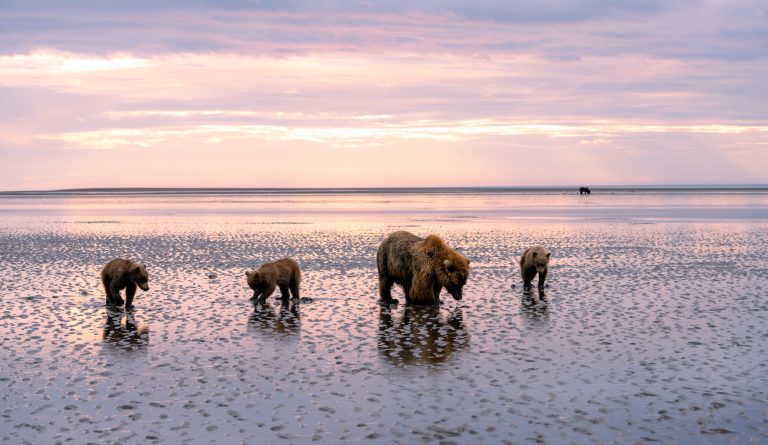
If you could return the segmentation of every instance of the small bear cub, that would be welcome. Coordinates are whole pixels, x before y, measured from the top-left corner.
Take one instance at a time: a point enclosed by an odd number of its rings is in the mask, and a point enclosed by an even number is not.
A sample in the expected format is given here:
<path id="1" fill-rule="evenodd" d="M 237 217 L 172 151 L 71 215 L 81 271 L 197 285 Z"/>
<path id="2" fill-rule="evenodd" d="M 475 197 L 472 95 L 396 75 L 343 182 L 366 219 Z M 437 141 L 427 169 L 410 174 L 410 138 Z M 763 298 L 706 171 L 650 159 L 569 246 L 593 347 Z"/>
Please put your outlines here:
<path id="1" fill-rule="evenodd" d="M 548 263 L 551 255 L 543 246 L 537 245 L 527 249 L 521 256 L 520 261 L 521 274 L 524 284 L 524 289 L 530 289 L 534 277 L 538 274 L 538 289 L 543 290 L 548 270 Z"/>
<path id="2" fill-rule="evenodd" d="M 148 274 L 145 265 L 127 259 L 119 258 L 115 258 L 107 263 L 102 270 L 101 274 L 101 278 L 106 294 L 106 304 L 109 306 L 123 306 L 123 300 L 120 295 L 120 290 L 125 289 L 125 308 L 131 308 L 136 291 L 137 286 L 144 291 L 149 291 L 148 280 Z"/>
<path id="3" fill-rule="evenodd" d="M 256 301 L 263 302 L 274 292 L 276 287 L 279 287 L 283 300 L 288 300 L 290 295 L 295 299 L 300 298 L 299 289 L 301 278 L 301 273 L 298 264 L 292 259 L 288 258 L 284 258 L 279 260 L 261 265 L 257 270 L 250 271 L 246 271 L 247 283 L 254 293 L 251 299 Z"/>

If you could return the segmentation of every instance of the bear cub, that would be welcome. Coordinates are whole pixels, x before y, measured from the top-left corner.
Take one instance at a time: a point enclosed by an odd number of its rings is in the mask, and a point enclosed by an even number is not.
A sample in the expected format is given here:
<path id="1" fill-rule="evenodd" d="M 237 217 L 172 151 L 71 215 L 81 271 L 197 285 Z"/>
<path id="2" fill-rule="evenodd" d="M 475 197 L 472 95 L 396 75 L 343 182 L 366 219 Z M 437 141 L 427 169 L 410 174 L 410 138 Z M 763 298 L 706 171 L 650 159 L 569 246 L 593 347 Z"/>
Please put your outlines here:
<path id="1" fill-rule="evenodd" d="M 538 273 L 538 289 L 543 291 L 548 270 L 548 263 L 551 255 L 543 246 L 537 245 L 526 249 L 520 259 L 520 264 L 521 274 L 524 284 L 524 289 L 530 289 L 532 281 Z"/>
<path id="2" fill-rule="evenodd" d="M 279 260 L 261 265 L 257 270 L 249 271 L 245 272 L 247 279 L 247 284 L 255 292 L 250 300 L 264 301 L 274 292 L 276 287 L 279 287 L 283 300 L 288 300 L 289 294 L 295 299 L 300 298 L 299 289 L 301 278 L 301 273 L 298 264 L 292 259 L 288 258 L 284 258 Z"/>
<path id="3" fill-rule="evenodd" d="M 144 291 L 149 291 L 148 280 L 148 274 L 145 265 L 127 259 L 117 258 L 108 262 L 101 271 L 101 278 L 106 294 L 106 304 L 109 306 L 123 306 L 123 300 L 120 295 L 120 290 L 125 289 L 125 308 L 129 308 L 133 307 L 133 301 L 136 291 L 137 286 Z"/>

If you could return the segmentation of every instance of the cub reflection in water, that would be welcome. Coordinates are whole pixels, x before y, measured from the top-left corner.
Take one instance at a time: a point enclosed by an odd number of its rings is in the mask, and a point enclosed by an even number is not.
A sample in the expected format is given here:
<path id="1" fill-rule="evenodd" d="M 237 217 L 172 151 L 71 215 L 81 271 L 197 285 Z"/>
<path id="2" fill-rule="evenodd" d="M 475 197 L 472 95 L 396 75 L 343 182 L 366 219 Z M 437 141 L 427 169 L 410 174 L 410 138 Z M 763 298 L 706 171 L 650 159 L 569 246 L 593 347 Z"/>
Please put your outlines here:
<path id="1" fill-rule="evenodd" d="M 138 350 L 146 348 L 149 342 L 149 329 L 147 324 L 136 321 L 133 311 L 125 311 L 108 307 L 106 310 L 106 318 L 102 334 L 102 339 L 104 343 L 120 350 Z"/>
<path id="2" fill-rule="evenodd" d="M 379 352 L 387 359 L 395 364 L 434 364 L 444 362 L 456 351 L 464 349 L 469 343 L 469 334 L 464 325 L 462 307 L 456 307 L 445 317 L 441 316 L 439 306 L 406 306 L 400 319 L 393 315 L 397 308 L 381 307 L 379 313 L 378 346 Z"/>
<path id="3" fill-rule="evenodd" d="M 248 326 L 253 329 L 281 334 L 298 334 L 300 329 L 300 316 L 298 300 L 282 300 L 277 312 L 270 301 L 254 300 L 254 311 L 248 320 Z"/>
<path id="4" fill-rule="evenodd" d="M 549 305 L 546 296 L 545 291 L 541 290 L 535 291 L 528 289 L 523 291 L 520 307 L 521 317 L 531 325 L 546 325 L 549 320 Z"/>

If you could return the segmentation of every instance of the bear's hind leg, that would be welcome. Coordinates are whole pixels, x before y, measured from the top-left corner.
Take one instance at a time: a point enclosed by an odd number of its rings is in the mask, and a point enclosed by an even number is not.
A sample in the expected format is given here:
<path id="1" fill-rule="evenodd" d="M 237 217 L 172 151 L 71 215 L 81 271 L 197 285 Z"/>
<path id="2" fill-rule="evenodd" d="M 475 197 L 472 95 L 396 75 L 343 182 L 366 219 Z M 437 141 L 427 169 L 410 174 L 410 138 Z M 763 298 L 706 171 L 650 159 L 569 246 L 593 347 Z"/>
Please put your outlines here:
<path id="1" fill-rule="evenodd" d="M 380 297 L 382 302 L 386 304 L 396 304 L 399 302 L 391 297 L 391 289 L 394 284 L 394 281 L 386 275 L 380 275 L 379 280 L 379 291 Z"/>
<path id="2" fill-rule="evenodd" d="M 109 306 L 113 305 L 113 299 L 111 294 L 110 285 L 110 280 L 109 280 L 105 278 L 102 281 L 105 290 L 106 298 L 106 305 Z"/>
<path id="3" fill-rule="evenodd" d="M 120 295 L 120 289 L 115 286 L 114 281 L 110 286 L 110 291 L 112 298 L 112 304 L 119 307 L 123 305 L 123 300 Z"/>
<path id="4" fill-rule="evenodd" d="M 127 309 L 133 307 L 132 303 L 135 295 L 136 290 L 136 286 L 134 283 L 130 283 L 126 288 L 126 292 L 125 293 L 126 297 L 125 302 L 125 308 Z"/>
<path id="5" fill-rule="evenodd" d="M 281 293 L 281 297 L 283 301 L 284 301 L 288 300 L 290 296 L 289 293 L 289 287 L 285 285 L 280 285 L 279 288 Z"/>
<path id="6" fill-rule="evenodd" d="M 296 299 L 300 299 L 299 283 L 294 279 L 290 282 L 289 288 L 292 298 Z"/>

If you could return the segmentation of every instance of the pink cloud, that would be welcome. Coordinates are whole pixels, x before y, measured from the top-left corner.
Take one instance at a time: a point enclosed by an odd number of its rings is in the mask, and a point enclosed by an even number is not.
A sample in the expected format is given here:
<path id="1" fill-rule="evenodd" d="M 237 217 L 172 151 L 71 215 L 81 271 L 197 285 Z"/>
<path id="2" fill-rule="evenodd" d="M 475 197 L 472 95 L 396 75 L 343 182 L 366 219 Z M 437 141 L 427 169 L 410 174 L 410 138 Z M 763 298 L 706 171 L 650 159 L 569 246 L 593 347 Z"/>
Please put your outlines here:
<path id="1" fill-rule="evenodd" d="M 76 178 L 50 171 L 50 182 L 85 181 L 90 185 L 181 185 L 191 177 L 204 178 L 212 186 L 288 186 L 280 176 L 249 176 L 243 158 L 279 169 L 280 159 L 274 153 L 291 153 L 292 165 L 301 172 L 294 186 L 315 185 L 491 185 L 564 182 L 697 182 L 714 177 L 726 182 L 768 182 L 768 177 L 755 165 L 765 165 L 768 60 L 764 8 L 756 5 L 752 12 L 714 1 L 690 12 L 685 2 L 666 5 L 629 3 L 601 12 L 590 1 L 564 5 L 560 10 L 535 5 L 528 15 L 497 4 L 481 3 L 500 8 L 495 20 L 464 4 L 426 3 L 418 10 L 394 3 L 388 7 L 360 8 L 342 1 L 336 10 L 308 10 L 304 3 L 295 2 L 276 10 L 218 9 L 211 6 L 147 11 L 143 2 L 128 10 L 91 9 L 69 14 L 45 6 L 0 10 L 0 98 L 6 106 L 0 113 L 0 158 L 4 161 L 0 188 L 34 188 L 32 171 L 76 159 L 89 170 Z M 122 162 L 132 149 L 150 160 L 124 179 L 136 184 L 105 184 L 116 180 L 99 166 Z M 412 159 L 429 163 L 429 155 L 441 158 L 440 166 L 455 172 L 448 180 L 441 170 L 428 174 L 416 167 L 392 169 L 389 159 Z M 696 168 L 684 167 L 694 155 Z M 29 19 L 47 26 L 29 27 Z"/>

